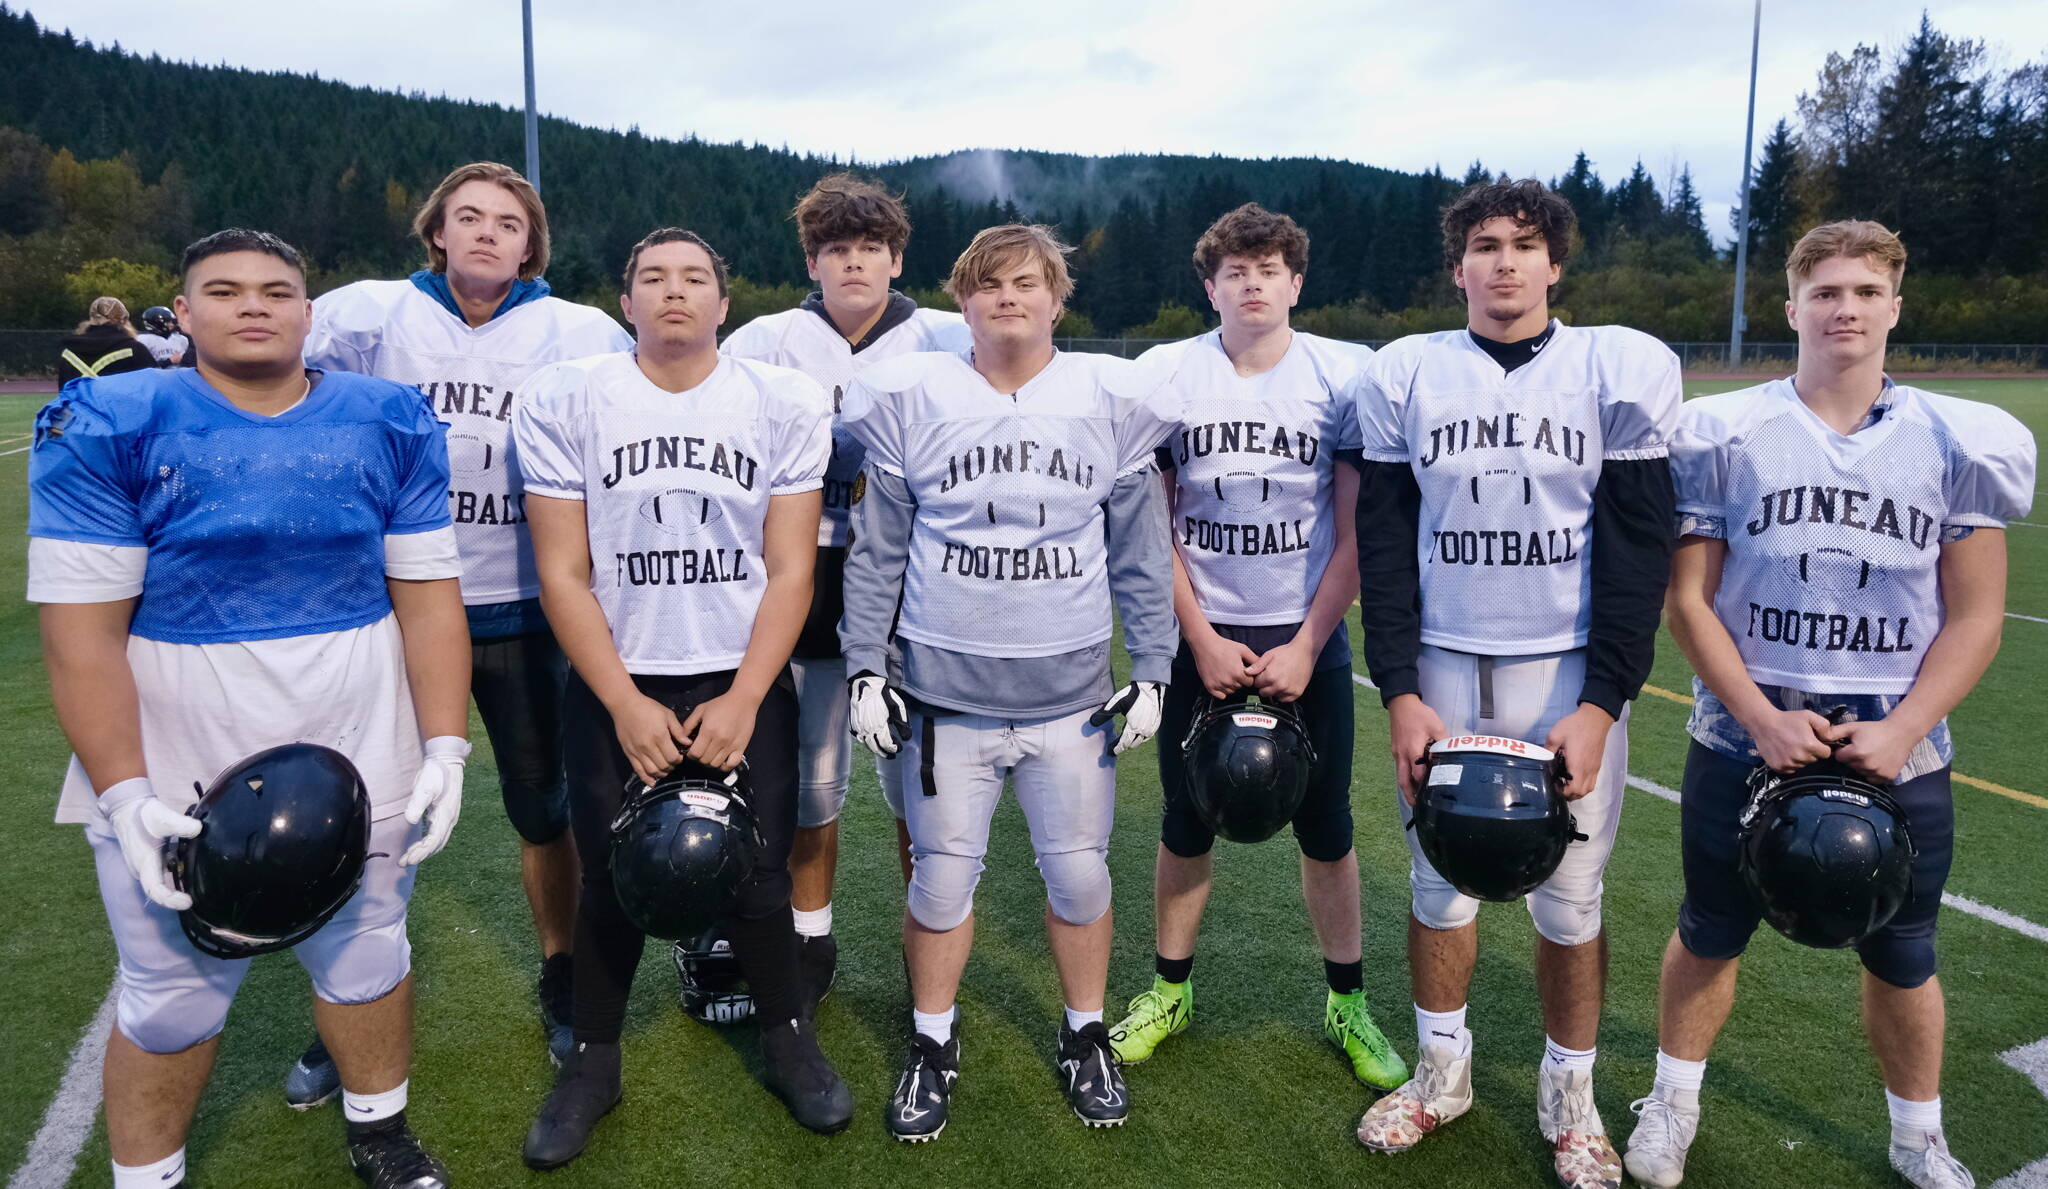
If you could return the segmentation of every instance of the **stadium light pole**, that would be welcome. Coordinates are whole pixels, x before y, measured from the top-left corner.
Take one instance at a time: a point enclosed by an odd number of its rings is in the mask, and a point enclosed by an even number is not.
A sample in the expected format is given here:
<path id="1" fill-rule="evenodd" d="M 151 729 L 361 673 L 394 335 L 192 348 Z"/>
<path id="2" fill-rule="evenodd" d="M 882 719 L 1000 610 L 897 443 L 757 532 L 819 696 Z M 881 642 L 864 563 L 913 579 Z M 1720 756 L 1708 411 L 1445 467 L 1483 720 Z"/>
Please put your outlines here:
<path id="1" fill-rule="evenodd" d="M 525 94 L 524 130 L 526 163 L 525 176 L 538 192 L 540 185 L 540 166 L 536 102 L 532 8 L 532 0 L 522 0 L 522 12 L 524 43 L 524 72 Z"/>
<path id="2" fill-rule="evenodd" d="M 1739 367 L 1742 353 L 1745 324 L 1746 267 L 1751 225 L 1751 180 L 1754 124 L 1760 34 L 1761 0 L 1755 0 L 1753 13 L 1752 54 L 1739 203 L 1739 225 L 1736 251 L 1734 296 L 1730 335 L 1729 364 L 1731 369 Z"/>

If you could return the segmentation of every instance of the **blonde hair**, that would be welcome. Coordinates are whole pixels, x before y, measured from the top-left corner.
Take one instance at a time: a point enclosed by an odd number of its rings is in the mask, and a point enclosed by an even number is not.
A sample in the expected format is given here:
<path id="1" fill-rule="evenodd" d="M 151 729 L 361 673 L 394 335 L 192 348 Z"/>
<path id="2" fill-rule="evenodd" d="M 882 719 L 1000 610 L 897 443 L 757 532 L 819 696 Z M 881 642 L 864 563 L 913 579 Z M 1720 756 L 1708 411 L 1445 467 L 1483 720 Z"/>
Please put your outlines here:
<path id="1" fill-rule="evenodd" d="M 521 280 L 530 280 L 543 274 L 550 260 L 550 236 L 545 210 L 537 192 L 528 180 L 511 167 L 493 162 L 476 162 L 454 169 L 438 184 L 419 209 L 413 221 L 413 231 L 426 247 L 431 270 L 439 274 L 447 270 L 446 252 L 434 243 L 434 236 L 443 229 L 445 222 L 445 204 L 455 190 L 472 181 L 487 181 L 498 185 L 511 193 L 524 210 L 528 224 L 528 258 L 520 265 L 517 275 Z"/>
<path id="2" fill-rule="evenodd" d="M 1877 222 L 1864 220 L 1842 220 L 1819 225 L 1806 232 L 1791 249 L 1786 261 L 1788 287 L 1796 295 L 1799 283 L 1824 261 L 1838 257 L 1862 259 L 1889 274 L 1895 295 L 1900 287 L 1907 259 L 1906 247 L 1898 235 Z"/>
<path id="3" fill-rule="evenodd" d="M 944 289 L 957 302 L 962 302 L 986 282 L 998 278 L 1021 260 L 1037 262 L 1057 301 L 1063 305 L 1075 288 L 1065 257 L 1075 249 L 1061 242 L 1052 228 L 1041 224 L 1010 224 L 982 229 L 956 260 Z"/>
<path id="4" fill-rule="evenodd" d="M 125 305 L 120 299 L 110 296 L 102 296 L 93 300 L 89 306 L 87 320 L 79 325 L 75 333 L 82 333 L 92 326 L 106 324 L 118 326 L 133 335 L 135 331 Z"/>

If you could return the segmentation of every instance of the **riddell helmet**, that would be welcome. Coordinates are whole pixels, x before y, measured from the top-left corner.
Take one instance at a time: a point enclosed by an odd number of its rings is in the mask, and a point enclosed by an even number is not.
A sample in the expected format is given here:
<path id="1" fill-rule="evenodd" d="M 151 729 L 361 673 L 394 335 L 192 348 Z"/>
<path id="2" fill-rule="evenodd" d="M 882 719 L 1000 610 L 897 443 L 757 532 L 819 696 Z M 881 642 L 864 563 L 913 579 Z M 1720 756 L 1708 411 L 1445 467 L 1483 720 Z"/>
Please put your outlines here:
<path id="1" fill-rule="evenodd" d="M 678 976 L 682 1006 L 686 1013 L 703 1023 L 720 1024 L 741 1022 L 754 1016 L 754 1002 L 729 943 L 719 930 L 715 929 L 700 937 L 675 943 L 673 957 Z"/>
<path id="2" fill-rule="evenodd" d="M 164 337 L 177 333 L 178 329 L 176 318 L 172 310 L 162 306 L 153 306 L 143 311 L 140 317 L 140 325 L 144 332 Z"/>
<path id="3" fill-rule="evenodd" d="M 742 880 L 752 869 L 759 841 L 742 769 L 731 776 L 687 759 L 658 784 L 643 788 L 637 778 L 629 778 L 625 803 L 612 824 L 611 869 L 618 898 L 627 918 L 647 935 L 672 940 L 701 938 L 733 910 Z"/>
<path id="4" fill-rule="evenodd" d="M 1739 821 L 1739 864 L 1746 884 L 1761 904 L 1766 921 L 1792 941 L 1821 949 L 1853 946 L 1888 922 L 1908 898 L 1915 851 L 1903 811 L 1887 789 L 1866 781 L 1835 760 L 1822 760 L 1784 777 L 1759 764 L 1749 778 L 1751 798 Z"/>
<path id="5" fill-rule="evenodd" d="M 1564 770 L 1550 750 L 1524 741 L 1489 735 L 1461 735 L 1433 742 L 1427 751 L 1422 787 L 1418 790 L 1410 822 L 1425 857 L 1437 872 L 1462 893 L 1486 901 L 1513 901 L 1523 896 L 1550 878 L 1578 833 L 1562 793 Z"/>
<path id="6" fill-rule="evenodd" d="M 297 742 L 257 753 L 223 771 L 187 812 L 204 826 L 199 835 L 166 843 L 166 865 L 175 886 L 193 897 L 192 907 L 179 913 L 180 926 L 197 949 L 219 958 L 240 958 L 291 947 L 314 933 L 355 894 L 368 855 L 371 821 L 370 799 L 359 774 L 347 757 L 327 747 Z"/>
<path id="7" fill-rule="evenodd" d="M 1188 794 L 1198 816 L 1213 833 L 1232 842 L 1255 843 L 1268 839 L 1294 817 L 1302 802 L 1318 757 L 1294 709 L 1278 702 L 1235 702 L 1215 703 L 1193 721 L 1181 747 Z"/>

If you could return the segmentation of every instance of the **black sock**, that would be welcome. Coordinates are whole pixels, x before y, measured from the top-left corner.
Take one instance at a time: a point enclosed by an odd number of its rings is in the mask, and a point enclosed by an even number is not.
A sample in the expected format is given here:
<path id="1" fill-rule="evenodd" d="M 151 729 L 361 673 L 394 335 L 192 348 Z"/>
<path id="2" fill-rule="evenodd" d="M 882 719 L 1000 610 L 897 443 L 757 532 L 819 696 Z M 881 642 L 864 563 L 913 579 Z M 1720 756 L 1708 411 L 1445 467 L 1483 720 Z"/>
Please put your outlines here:
<path id="1" fill-rule="evenodd" d="M 351 1119 L 345 1121 L 345 1134 L 348 1141 L 352 1143 L 368 1136 L 403 1130 L 406 1126 L 405 1111 L 402 1109 L 392 1115 L 369 1122 L 358 1122 Z"/>
<path id="2" fill-rule="evenodd" d="M 731 918 L 727 923 L 727 938 L 755 1000 L 757 1017 L 765 1024 L 796 1018 L 801 1012 L 799 945 L 794 929 L 792 908 L 786 902 L 775 911 L 759 919 Z"/>
<path id="3" fill-rule="evenodd" d="M 1347 994 L 1362 991 L 1362 960 L 1346 963 L 1339 963 L 1324 959 L 1326 980 L 1331 991 L 1341 994 Z"/>
<path id="4" fill-rule="evenodd" d="M 1187 982 L 1191 975 L 1193 956 L 1180 959 L 1170 959 L 1163 956 L 1156 956 L 1156 972 L 1161 979 L 1170 983 L 1179 984 Z"/>

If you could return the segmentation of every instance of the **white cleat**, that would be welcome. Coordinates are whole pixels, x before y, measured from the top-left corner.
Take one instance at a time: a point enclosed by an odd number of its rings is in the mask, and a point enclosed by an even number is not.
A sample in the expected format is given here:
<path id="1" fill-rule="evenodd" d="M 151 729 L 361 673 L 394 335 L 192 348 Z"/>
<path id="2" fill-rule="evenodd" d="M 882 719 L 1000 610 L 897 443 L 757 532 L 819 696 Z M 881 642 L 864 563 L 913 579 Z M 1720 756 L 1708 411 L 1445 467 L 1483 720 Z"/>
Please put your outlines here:
<path id="1" fill-rule="evenodd" d="M 1357 1131 L 1358 1142 L 1375 1151 L 1391 1154 L 1407 1151 L 1433 1130 L 1468 1111 L 1472 1105 L 1471 1072 L 1471 1048 L 1469 1042 L 1461 1050 L 1444 1045 L 1424 1044 L 1412 1077 L 1399 1088 L 1377 1100 L 1361 1119 Z"/>
<path id="2" fill-rule="evenodd" d="M 1539 1073 L 1538 1122 L 1545 1139 L 1554 1144 L 1554 1171 L 1564 1189 L 1621 1189 L 1622 1163 L 1608 1138 L 1594 1102 L 1590 1074 L 1583 1071 L 1555 1070 L 1546 1060 Z"/>
<path id="3" fill-rule="evenodd" d="M 1693 1099 L 1689 1104 L 1677 1098 L 1654 1093 L 1633 1102 L 1630 1109 L 1639 1116 L 1639 1121 L 1629 1139 L 1624 1159 L 1626 1172 L 1641 1184 L 1658 1189 L 1672 1189 L 1681 1183 L 1689 1147 L 1696 1134 L 1700 1116 L 1696 1093 L 1685 1092 L 1684 1096 Z"/>
<path id="4" fill-rule="evenodd" d="M 1937 1131 L 1924 1134 L 1924 1147 L 1908 1147 L 1895 1142 L 1889 1148 L 1891 1166 L 1911 1184 L 1922 1189 L 1975 1189 L 1975 1177 L 1949 1152 L 1943 1133 Z"/>

